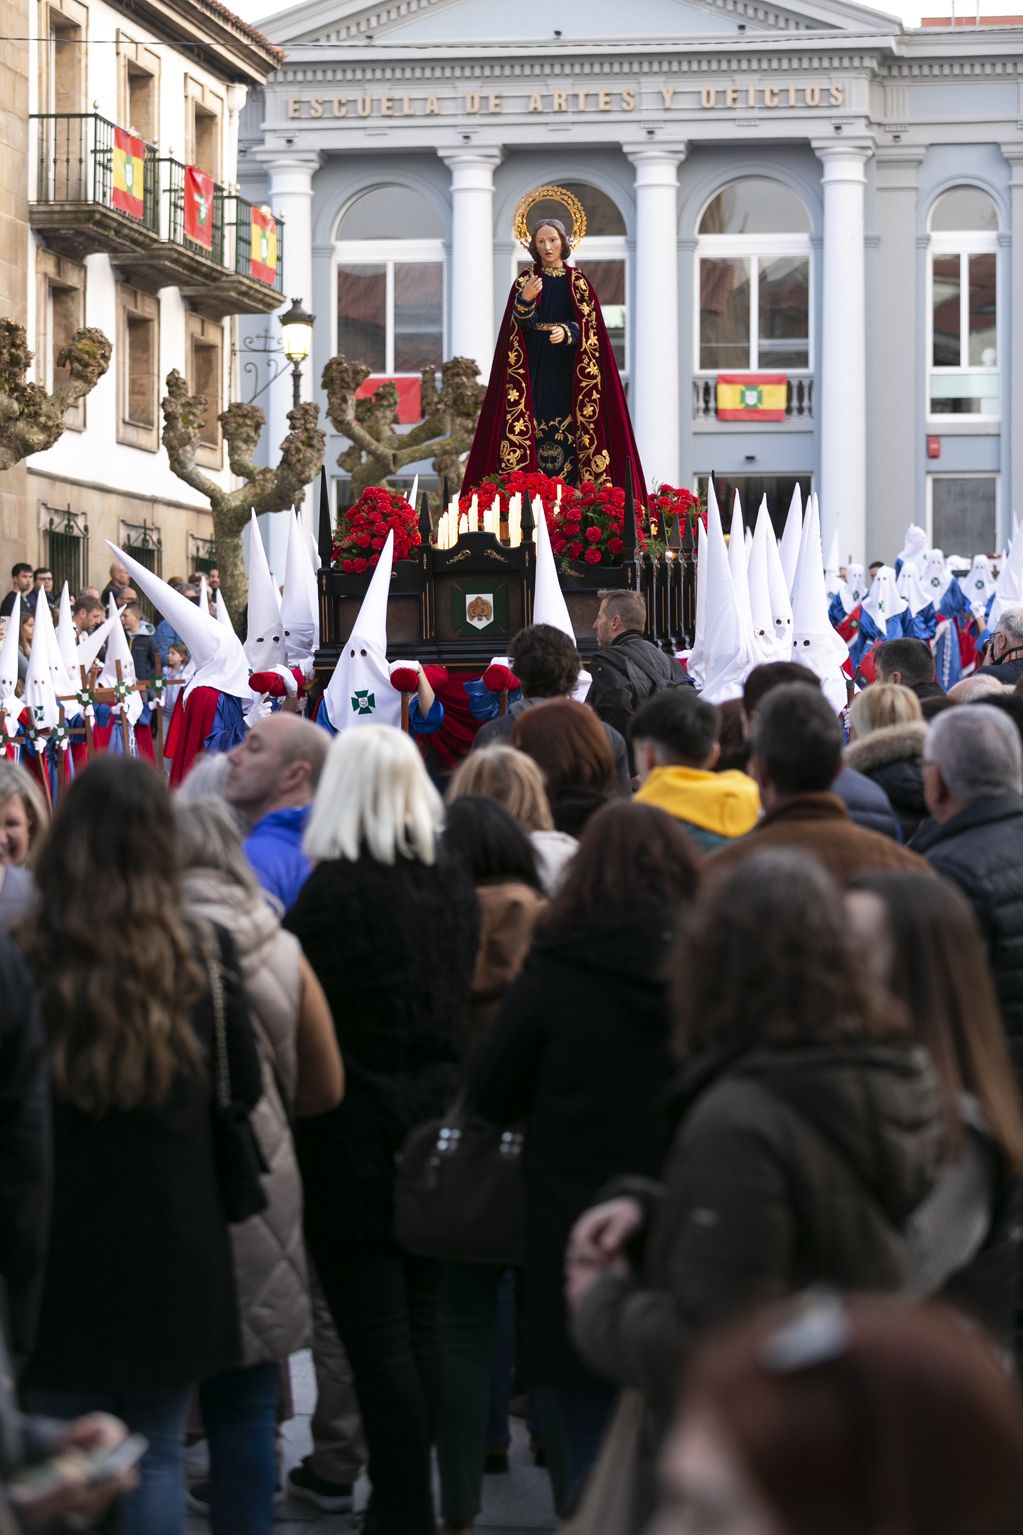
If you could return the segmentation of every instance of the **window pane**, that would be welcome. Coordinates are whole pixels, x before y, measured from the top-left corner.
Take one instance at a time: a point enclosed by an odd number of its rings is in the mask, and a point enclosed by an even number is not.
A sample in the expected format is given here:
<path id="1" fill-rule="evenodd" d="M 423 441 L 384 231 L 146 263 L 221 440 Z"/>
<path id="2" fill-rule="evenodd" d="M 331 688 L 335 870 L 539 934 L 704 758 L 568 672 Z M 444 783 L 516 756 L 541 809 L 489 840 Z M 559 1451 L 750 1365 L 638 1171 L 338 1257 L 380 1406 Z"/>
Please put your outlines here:
<path id="1" fill-rule="evenodd" d="M 809 233 L 810 225 L 806 210 L 797 195 L 777 181 L 757 177 L 732 182 L 715 196 L 703 214 L 699 229 L 699 234 Z"/>
<path id="2" fill-rule="evenodd" d="M 369 367 L 372 373 L 386 372 L 386 269 L 384 265 L 342 264 L 338 271 L 338 345 L 340 354 L 352 362 L 359 361 Z"/>
<path id="3" fill-rule="evenodd" d="M 957 187 L 946 193 L 937 200 L 931 212 L 930 228 L 935 231 L 970 231 L 993 232 L 998 230 L 997 210 L 993 201 L 985 192 L 973 187 Z"/>
<path id="4" fill-rule="evenodd" d="M 783 257 L 772 260 L 762 259 L 759 268 L 759 367 L 766 369 L 782 367 L 805 368 L 809 367 L 809 259 Z"/>
<path id="5" fill-rule="evenodd" d="M 958 367 L 961 362 L 960 339 L 960 256 L 952 255 L 933 258 L 933 336 L 932 365 Z"/>
<path id="6" fill-rule="evenodd" d="M 750 366 L 750 316 L 749 261 L 740 258 L 702 259 L 700 265 L 700 368 L 704 370 L 748 370 Z"/>
<path id="7" fill-rule="evenodd" d="M 999 381 L 997 373 L 970 373 L 959 371 L 954 373 L 932 374 L 930 388 L 930 414 L 935 415 L 978 415 L 996 418 L 999 414 Z"/>
<path id="8" fill-rule="evenodd" d="M 348 209 L 341 220 L 339 238 L 343 240 L 401 238 L 408 239 L 443 238 L 445 233 L 438 214 L 421 194 L 409 188 L 392 185 L 376 188 L 361 195 Z"/>
<path id="9" fill-rule="evenodd" d="M 933 537 L 934 546 L 969 556 L 972 551 L 992 551 L 996 544 L 996 481 L 994 477 L 970 477 L 934 476 L 932 485 Z"/>
<path id="10" fill-rule="evenodd" d="M 996 338 L 996 254 L 992 252 L 969 256 L 969 362 L 971 366 L 994 367 L 997 361 Z"/>
<path id="11" fill-rule="evenodd" d="M 626 325 L 625 262 L 621 259 L 586 262 L 585 272 L 597 293 L 617 365 L 622 370 L 626 365 Z"/>
<path id="12" fill-rule="evenodd" d="M 396 373 L 416 373 L 426 366 L 440 367 L 443 360 L 443 265 L 439 263 L 396 263 L 394 269 L 394 368 Z"/>

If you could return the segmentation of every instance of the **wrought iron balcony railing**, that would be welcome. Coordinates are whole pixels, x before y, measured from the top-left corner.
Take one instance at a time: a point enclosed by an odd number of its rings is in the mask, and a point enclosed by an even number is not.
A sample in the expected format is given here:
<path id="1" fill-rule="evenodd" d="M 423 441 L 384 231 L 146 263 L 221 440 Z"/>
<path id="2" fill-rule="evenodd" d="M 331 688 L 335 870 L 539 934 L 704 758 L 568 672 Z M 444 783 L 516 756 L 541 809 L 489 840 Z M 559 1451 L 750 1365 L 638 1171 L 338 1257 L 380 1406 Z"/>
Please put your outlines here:
<path id="1" fill-rule="evenodd" d="M 814 417 L 814 377 L 807 374 L 791 374 L 787 379 L 785 418 L 808 420 Z M 705 373 L 692 376 L 693 420 L 700 422 L 717 420 L 717 375 Z"/>
<path id="2" fill-rule="evenodd" d="M 156 148 L 145 144 L 142 165 L 141 207 L 136 215 L 118 207 L 115 197 L 115 137 L 120 131 L 115 124 L 97 113 L 73 113 L 65 114 L 34 114 L 32 120 L 36 124 L 35 183 L 30 201 L 51 206 L 95 207 L 116 216 L 127 224 L 140 226 L 156 234 L 159 226 L 158 167 Z"/>

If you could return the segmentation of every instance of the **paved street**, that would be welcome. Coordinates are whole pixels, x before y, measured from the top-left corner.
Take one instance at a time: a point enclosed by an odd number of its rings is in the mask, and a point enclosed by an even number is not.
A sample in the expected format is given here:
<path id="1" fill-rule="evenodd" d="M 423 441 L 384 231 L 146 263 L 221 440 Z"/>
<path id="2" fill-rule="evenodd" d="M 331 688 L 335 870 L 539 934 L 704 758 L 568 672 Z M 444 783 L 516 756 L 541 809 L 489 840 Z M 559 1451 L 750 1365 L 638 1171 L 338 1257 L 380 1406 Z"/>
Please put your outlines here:
<path id="1" fill-rule="evenodd" d="M 554 1522 L 547 1474 L 533 1467 L 521 1421 L 512 1419 L 514 1439 L 509 1475 L 484 1478 L 484 1509 L 475 1529 L 482 1535 L 533 1535 L 554 1530 Z M 292 1368 L 297 1416 L 284 1426 L 285 1474 L 310 1449 L 309 1418 L 315 1401 L 309 1354 L 303 1353 Z M 345 1535 L 359 1528 L 359 1519 L 350 1515 L 322 1515 L 304 1501 L 289 1498 L 277 1516 L 274 1535 Z M 192 1517 L 188 1522 L 188 1535 L 205 1535 L 209 1527 L 203 1519 Z M 360 1507 L 368 1492 L 364 1482 L 358 1490 L 357 1501 Z"/>

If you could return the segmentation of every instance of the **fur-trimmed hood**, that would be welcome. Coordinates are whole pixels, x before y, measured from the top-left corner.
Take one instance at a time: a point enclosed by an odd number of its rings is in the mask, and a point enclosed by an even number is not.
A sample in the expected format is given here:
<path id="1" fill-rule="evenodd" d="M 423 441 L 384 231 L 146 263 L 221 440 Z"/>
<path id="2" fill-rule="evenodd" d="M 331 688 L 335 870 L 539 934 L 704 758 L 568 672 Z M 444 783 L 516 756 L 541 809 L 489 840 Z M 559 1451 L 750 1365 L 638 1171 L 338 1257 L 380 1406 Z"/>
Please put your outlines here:
<path id="1" fill-rule="evenodd" d="M 845 760 L 847 765 L 863 773 L 870 775 L 891 763 L 919 757 L 922 753 L 928 727 L 925 721 L 913 721 L 908 723 L 884 727 L 873 732 L 865 738 L 854 741 L 845 750 Z"/>

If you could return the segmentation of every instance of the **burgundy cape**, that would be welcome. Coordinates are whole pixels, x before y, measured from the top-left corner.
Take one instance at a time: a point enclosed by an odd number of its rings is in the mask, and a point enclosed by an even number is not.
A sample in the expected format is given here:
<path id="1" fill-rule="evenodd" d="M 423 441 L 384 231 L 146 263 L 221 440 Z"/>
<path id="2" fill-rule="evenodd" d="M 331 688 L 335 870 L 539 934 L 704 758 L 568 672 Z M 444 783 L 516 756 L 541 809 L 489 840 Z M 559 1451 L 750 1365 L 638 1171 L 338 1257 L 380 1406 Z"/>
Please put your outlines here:
<path id="1" fill-rule="evenodd" d="M 572 306 L 580 334 L 573 376 L 572 404 L 577 483 L 592 482 L 625 488 L 628 461 L 632 464 L 634 493 L 639 504 L 646 501 L 646 484 L 617 366 L 595 291 L 581 270 L 567 264 Z M 470 493 L 485 477 L 516 472 L 537 473 L 534 412 L 528 360 L 522 332 L 512 319 L 513 301 L 531 273 L 526 271 L 513 283 L 502 321 L 488 386 L 464 474 L 462 494 Z"/>

